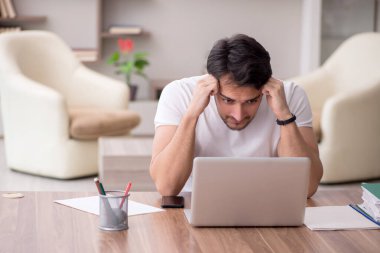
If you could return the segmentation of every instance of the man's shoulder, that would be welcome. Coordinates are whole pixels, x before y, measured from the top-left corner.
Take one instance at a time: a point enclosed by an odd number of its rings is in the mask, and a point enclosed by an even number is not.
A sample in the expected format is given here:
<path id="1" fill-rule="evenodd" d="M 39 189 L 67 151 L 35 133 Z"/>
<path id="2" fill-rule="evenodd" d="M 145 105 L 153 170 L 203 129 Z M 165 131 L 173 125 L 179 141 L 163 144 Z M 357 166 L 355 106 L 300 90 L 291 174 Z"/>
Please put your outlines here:
<path id="1" fill-rule="evenodd" d="M 294 96 L 292 95 L 297 94 L 297 96 L 305 96 L 306 94 L 301 86 L 297 85 L 295 82 L 291 81 L 283 81 L 285 94 L 288 96 Z"/>
<path id="2" fill-rule="evenodd" d="M 182 101 L 181 103 L 185 102 L 186 103 L 190 102 L 193 92 L 198 80 L 202 77 L 198 76 L 194 76 L 192 77 L 188 77 L 173 81 L 164 87 L 160 97 L 160 100 L 167 101 L 169 100 L 173 102 L 176 101 Z"/>
<path id="3" fill-rule="evenodd" d="M 285 81 L 283 81 L 283 83 L 285 91 L 293 91 L 296 86 L 297 88 L 297 86 L 293 81 L 287 80 Z"/>

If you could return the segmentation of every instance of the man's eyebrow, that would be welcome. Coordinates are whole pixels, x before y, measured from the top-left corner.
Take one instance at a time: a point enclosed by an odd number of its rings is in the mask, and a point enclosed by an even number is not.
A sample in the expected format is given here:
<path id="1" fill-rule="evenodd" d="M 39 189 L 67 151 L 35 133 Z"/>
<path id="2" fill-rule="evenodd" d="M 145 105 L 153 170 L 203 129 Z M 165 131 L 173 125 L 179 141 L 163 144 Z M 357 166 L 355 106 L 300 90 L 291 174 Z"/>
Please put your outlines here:
<path id="1" fill-rule="evenodd" d="M 262 94 L 261 93 L 255 97 L 251 99 L 246 100 L 245 102 L 255 100 L 259 98 Z M 224 98 L 224 99 L 228 99 L 234 101 L 236 100 L 231 98 L 230 98 L 226 96 L 221 93 L 218 94 Z"/>
<path id="2" fill-rule="evenodd" d="M 219 93 L 219 95 L 226 99 L 232 100 L 235 101 L 235 100 L 226 96 L 221 93 Z"/>
<path id="3" fill-rule="evenodd" d="M 255 97 L 251 99 L 246 100 L 246 101 L 250 101 L 258 99 L 262 94 L 261 92 L 260 94 Z"/>

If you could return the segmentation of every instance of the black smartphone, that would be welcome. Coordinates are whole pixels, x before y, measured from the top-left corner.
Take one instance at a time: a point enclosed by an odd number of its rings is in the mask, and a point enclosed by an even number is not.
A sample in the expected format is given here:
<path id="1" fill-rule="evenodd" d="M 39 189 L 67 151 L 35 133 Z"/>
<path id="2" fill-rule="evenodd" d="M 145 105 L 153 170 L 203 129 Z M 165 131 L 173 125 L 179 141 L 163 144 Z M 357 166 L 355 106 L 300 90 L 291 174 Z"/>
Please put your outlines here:
<path id="1" fill-rule="evenodd" d="M 162 200 L 161 205 L 162 208 L 183 208 L 184 206 L 184 197 L 182 196 L 162 196 Z"/>

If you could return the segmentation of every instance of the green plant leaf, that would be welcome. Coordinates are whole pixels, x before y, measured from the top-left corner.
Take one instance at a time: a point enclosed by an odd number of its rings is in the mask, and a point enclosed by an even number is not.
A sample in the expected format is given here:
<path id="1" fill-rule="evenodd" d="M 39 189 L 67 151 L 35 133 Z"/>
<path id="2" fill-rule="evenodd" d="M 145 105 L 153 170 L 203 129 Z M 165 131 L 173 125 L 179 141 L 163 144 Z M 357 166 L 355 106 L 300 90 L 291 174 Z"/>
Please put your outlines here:
<path id="1" fill-rule="evenodd" d="M 133 61 L 131 61 L 127 62 L 128 63 L 122 65 L 120 68 L 120 70 L 121 72 L 129 75 L 133 69 L 134 63 Z"/>
<path id="2" fill-rule="evenodd" d="M 137 60 L 142 59 L 146 59 L 146 58 L 148 54 L 145 52 L 136 52 L 134 55 L 134 59 Z"/>
<path id="3" fill-rule="evenodd" d="M 138 59 L 140 60 L 136 60 L 134 66 L 135 64 L 136 69 L 142 71 L 145 67 L 145 66 L 149 65 L 149 62 L 145 59 Z"/>
<path id="4" fill-rule="evenodd" d="M 108 58 L 107 63 L 112 65 L 113 64 L 114 64 L 119 61 L 120 57 L 120 53 L 119 52 L 115 52 Z"/>
<path id="5" fill-rule="evenodd" d="M 122 54 L 121 52 L 117 51 L 116 51 L 107 59 L 107 63 L 115 66 L 116 68 L 116 74 L 123 74 L 125 75 L 127 84 L 130 84 L 132 74 L 135 74 L 147 79 L 147 75 L 144 72 L 145 67 L 150 64 L 148 60 L 147 59 L 147 55 L 149 55 L 145 52 L 136 52 L 132 55 Z"/>

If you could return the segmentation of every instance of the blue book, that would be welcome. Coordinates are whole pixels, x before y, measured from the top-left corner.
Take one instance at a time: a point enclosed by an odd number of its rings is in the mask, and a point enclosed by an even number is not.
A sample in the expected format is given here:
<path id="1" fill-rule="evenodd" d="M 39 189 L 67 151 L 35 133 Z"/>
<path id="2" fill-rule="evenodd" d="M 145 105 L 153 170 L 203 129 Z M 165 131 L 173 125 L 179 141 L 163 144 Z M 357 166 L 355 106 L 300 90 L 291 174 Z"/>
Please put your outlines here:
<path id="1" fill-rule="evenodd" d="M 349 206 L 358 212 L 366 218 L 379 226 L 380 226 L 380 222 L 377 221 L 371 216 L 361 208 L 358 205 L 354 204 L 350 204 Z"/>

